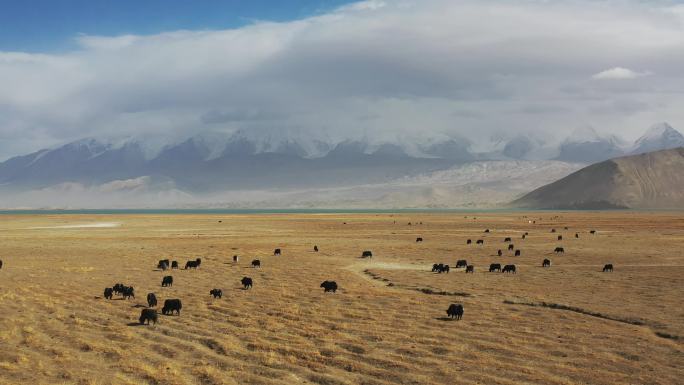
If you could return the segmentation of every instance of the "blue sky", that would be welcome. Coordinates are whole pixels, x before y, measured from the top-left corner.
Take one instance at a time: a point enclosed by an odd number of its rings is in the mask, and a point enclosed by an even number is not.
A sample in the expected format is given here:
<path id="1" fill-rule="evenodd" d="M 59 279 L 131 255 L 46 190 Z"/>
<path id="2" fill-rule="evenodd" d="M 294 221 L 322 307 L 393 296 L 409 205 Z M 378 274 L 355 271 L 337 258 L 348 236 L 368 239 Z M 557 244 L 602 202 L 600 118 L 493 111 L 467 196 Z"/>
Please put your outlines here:
<path id="1" fill-rule="evenodd" d="M 153 34 L 165 31 L 236 28 L 259 20 L 286 21 L 323 13 L 352 1 L 345 0 L 124 0 L 0 0 L 0 51 L 53 52 L 67 50 L 77 46 L 73 38 L 81 34 L 94 35 Z"/>

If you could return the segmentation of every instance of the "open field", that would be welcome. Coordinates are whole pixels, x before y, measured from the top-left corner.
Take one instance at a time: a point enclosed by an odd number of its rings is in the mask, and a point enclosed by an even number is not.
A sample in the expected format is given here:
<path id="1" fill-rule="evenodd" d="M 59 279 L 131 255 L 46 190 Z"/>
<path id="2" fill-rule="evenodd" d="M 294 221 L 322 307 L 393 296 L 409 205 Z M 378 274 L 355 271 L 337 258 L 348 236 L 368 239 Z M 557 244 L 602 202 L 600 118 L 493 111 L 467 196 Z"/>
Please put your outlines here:
<path id="1" fill-rule="evenodd" d="M 604 212 L 533 212 L 527 213 L 200 215 L 2 215 L 0 220 L 0 334 L 0 384 L 8 384 L 505 384 L 681 384 L 684 373 L 684 221 L 683 213 Z M 184 306 L 180 316 L 160 316 L 156 326 L 135 326 L 148 292 L 155 292 L 161 305 L 166 298 L 181 298 Z M 103 300 L 103 289 L 119 282 L 136 287 L 136 300 Z M 202 257 L 199 270 L 156 270 L 157 260 L 168 258 L 180 262 Z M 466 313 L 461 321 L 447 320 L 445 311 L 450 303 L 463 303 Z M 517 265 L 517 275 L 486 272 L 491 262 Z M 333 295 L 318 287 L 324 280 L 336 280 L 341 289 Z M 429 272 L 433 262 L 452 265 L 449 275 Z M 453 267 L 459 258 L 475 265 L 474 275 Z M 504 250 L 507 235 L 523 253 L 519 258 Z M 254 278 L 254 289 L 243 291 L 239 282 L 244 275 Z M 224 298 L 215 300 L 208 293 L 211 288 L 223 288 Z M 173 288 L 161 288 L 161 278 L 172 274 Z M 601 273 L 604 263 L 614 263 L 614 273 Z M 466 245 L 467 239 L 484 239 L 484 246 Z M 362 250 L 373 250 L 373 259 L 359 259 Z M 261 259 L 261 270 L 248 267 L 254 258 Z M 552 260 L 550 269 L 540 267 L 544 257 Z M 556 245 L 566 248 L 563 255 L 552 254 Z M 283 248 L 283 256 L 272 256 L 275 247 Z M 241 259 L 237 265 L 231 261 L 236 253 Z"/>

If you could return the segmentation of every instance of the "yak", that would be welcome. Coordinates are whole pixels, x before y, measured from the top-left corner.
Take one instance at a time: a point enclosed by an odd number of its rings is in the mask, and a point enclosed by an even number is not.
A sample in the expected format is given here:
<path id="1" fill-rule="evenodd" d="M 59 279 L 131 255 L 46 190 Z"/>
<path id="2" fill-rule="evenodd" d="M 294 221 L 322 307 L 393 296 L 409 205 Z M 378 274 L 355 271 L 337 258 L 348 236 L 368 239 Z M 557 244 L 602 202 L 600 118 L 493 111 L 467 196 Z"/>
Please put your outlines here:
<path id="1" fill-rule="evenodd" d="M 467 264 L 467 260 L 458 260 L 456 264 L 456 268 L 467 267 L 468 263 Z"/>
<path id="2" fill-rule="evenodd" d="M 113 296 L 113 288 L 105 288 L 104 291 L 104 298 L 107 299 L 111 300 Z"/>
<path id="3" fill-rule="evenodd" d="M 212 295 L 215 299 L 218 298 L 222 298 L 222 290 L 220 289 L 215 289 L 217 288 L 210 290 L 210 295 Z"/>
<path id="4" fill-rule="evenodd" d="M 562 247 L 556 247 L 554 250 L 555 253 L 564 253 L 564 248 Z"/>
<path id="5" fill-rule="evenodd" d="M 605 264 L 603 268 L 603 272 L 612 272 L 613 270 L 613 265 L 611 264 Z"/>
<path id="6" fill-rule="evenodd" d="M 313 248 L 314 252 L 318 252 L 319 250 L 317 245 L 313 245 L 315 246 Z"/>
<path id="7" fill-rule="evenodd" d="M 550 267 L 551 261 L 548 259 L 544 259 L 542 265 L 542 267 Z"/>
<path id="8" fill-rule="evenodd" d="M 239 259 L 238 255 L 234 255 L 233 258 L 233 262 L 236 263 L 240 260 Z"/>
<path id="9" fill-rule="evenodd" d="M 162 287 L 169 287 L 173 285 L 173 277 L 171 276 L 164 276 L 162 282 Z"/>
<path id="10" fill-rule="evenodd" d="M 156 310 L 152 309 L 142 309 L 141 314 L 139 320 L 140 324 L 143 325 L 146 323 L 149 325 L 151 320 L 152 324 L 156 324 L 158 318 Z"/>
<path id="11" fill-rule="evenodd" d="M 245 290 L 250 288 L 253 286 L 253 282 L 252 278 L 247 277 L 243 277 L 241 280 L 242 285 Z"/>
<path id="12" fill-rule="evenodd" d="M 172 261 L 171 268 L 174 269 L 178 269 L 179 267 L 178 261 Z"/>
<path id="13" fill-rule="evenodd" d="M 157 305 L 157 299 L 155 294 L 153 293 L 148 293 L 147 296 L 148 307 L 156 307 Z"/>
<path id="14" fill-rule="evenodd" d="M 492 263 L 489 268 L 489 272 L 493 272 L 497 271 L 501 272 L 501 264 L 497 263 Z"/>
<path id="15" fill-rule="evenodd" d="M 280 256 L 281 254 L 281 250 L 280 248 L 276 248 L 274 251 L 274 254 L 272 255 L 276 256 Z"/>
<path id="16" fill-rule="evenodd" d="M 165 259 L 163 260 L 159 260 L 157 268 L 164 270 L 168 269 L 170 265 L 170 261 L 169 259 Z"/>
<path id="17" fill-rule="evenodd" d="M 503 254 L 501 249 L 500 248 L 497 252 L 497 254 L 499 257 L 503 255 L 501 254 Z"/>
<path id="18" fill-rule="evenodd" d="M 510 242 L 513 240 L 509 237 L 506 237 L 504 240 L 504 242 Z"/>
<path id="19" fill-rule="evenodd" d="M 174 311 L 179 315 L 182 308 L 182 304 L 180 299 L 169 299 L 165 300 L 164 305 L 162 309 L 162 314 L 167 315 L 172 315 Z"/>
<path id="20" fill-rule="evenodd" d="M 466 265 L 465 273 L 474 273 L 474 265 L 468 265 L 467 267 Z"/>
<path id="21" fill-rule="evenodd" d="M 466 244 L 468 245 L 472 244 L 472 240 L 471 239 L 467 239 Z"/>
<path id="22" fill-rule="evenodd" d="M 334 281 L 329 281 L 325 280 L 327 281 L 322 282 L 320 286 L 322 288 L 324 288 L 324 292 L 331 292 L 335 293 L 338 288 L 337 283 Z"/>
<path id="23" fill-rule="evenodd" d="M 510 273 L 515 274 L 516 272 L 516 266 L 514 265 L 505 265 L 502 270 L 502 273 Z"/>
<path id="24" fill-rule="evenodd" d="M 460 304 L 451 304 L 447 310 L 447 314 L 450 318 L 459 320 L 462 318 L 464 311 L 463 306 Z"/>
<path id="25" fill-rule="evenodd" d="M 557 240 L 559 241 L 563 240 L 563 236 L 562 235 L 558 235 Z"/>
<path id="26" fill-rule="evenodd" d="M 416 243 L 418 243 L 423 242 L 423 238 L 421 237 L 417 237 L 416 239 Z"/>
<path id="27" fill-rule="evenodd" d="M 261 266 L 260 260 L 256 259 L 251 262 L 251 266 L 254 268 L 260 268 Z"/>
<path id="28" fill-rule="evenodd" d="M 371 251 L 367 250 L 362 252 L 362 258 L 372 258 L 373 255 Z"/>
<path id="29" fill-rule="evenodd" d="M 123 298 L 126 299 L 135 298 L 134 292 L 134 288 L 132 287 L 128 287 L 124 286 L 122 289 Z"/>
<path id="30" fill-rule="evenodd" d="M 480 239 L 476 241 L 476 244 L 480 245 L 484 245 L 484 240 Z"/>
<path id="31" fill-rule="evenodd" d="M 520 256 L 521 254 L 521 250 L 515 250 L 515 252 L 514 256 Z"/>
<path id="32" fill-rule="evenodd" d="M 509 251 L 514 250 L 515 246 L 513 244 L 509 244 L 508 249 Z"/>

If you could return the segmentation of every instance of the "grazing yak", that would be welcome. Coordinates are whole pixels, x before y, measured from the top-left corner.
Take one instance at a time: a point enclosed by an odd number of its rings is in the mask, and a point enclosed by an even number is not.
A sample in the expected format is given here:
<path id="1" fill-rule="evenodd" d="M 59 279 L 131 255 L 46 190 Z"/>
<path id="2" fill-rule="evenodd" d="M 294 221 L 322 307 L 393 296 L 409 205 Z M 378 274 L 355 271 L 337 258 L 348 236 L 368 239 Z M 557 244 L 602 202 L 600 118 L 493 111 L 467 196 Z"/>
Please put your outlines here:
<path id="1" fill-rule="evenodd" d="M 489 272 L 493 272 L 497 271 L 501 272 L 501 264 L 497 263 L 492 263 L 489 268 Z"/>
<path id="2" fill-rule="evenodd" d="M 159 260 L 157 268 L 164 270 L 168 269 L 170 265 L 170 261 L 169 259 L 165 259 L 163 260 Z"/>
<path id="3" fill-rule="evenodd" d="M 603 268 L 603 272 L 612 272 L 613 270 L 613 265 L 611 264 L 605 264 Z"/>
<path id="4" fill-rule="evenodd" d="M 164 276 L 162 282 L 162 287 L 169 287 L 173 285 L 173 277 L 171 276 Z"/>
<path id="5" fill-rule="evenodd" d="M 418 243 L 423 242 L 423 238 L 421 237 L 417 237 L 416 239 L 416 243 Z"/>
<path id="6" fill-rule="evenodd" d="M 260 260 L 256 259 L 251 262 L 251 266 L 254 268 L 260 268 L 261 264 L 260 265 Z"/>
<path id="7" fill-rule="evenodd" d="M 483 232 L 488 233 L 491 231 L 488 229 L 487 229 Z"/>
<path id="8" fill-rule="evenodd" d="M 544 259 L 542 265 L 542 267 L 550 267 L 551 261 L 548 259 Z"/>
<path id="9" fill-rule="evenodd" d="M 146 323 L 149 325 L 151 320 L 152 324 L 156 324 L 158 318 L 156 310 L 152 309 L 142 309 L 141 314 L 139 320 L 140 324 L 143 325 Z"/>
<path id="10" fill-rule="evenodd" d="M 575 238 L 579 238 L 579 234 L 577 233 L 575 233 Z"/>
<path id="11" fill-rule="evenodd" d="M 596 232 L 596 230 L 592 230 L 591 229 L 590 234 L 595 234 Z"/>
<path id="12" fill-rule="evenodd" d="M 497 252 L 497 254 L 499 257 L 503 255 L 501 254 L 503 254 L 501 249 L 500 248 Z"/>
<path id="13" fill-rule="evenodd" d="M 318 246 L 316 245 L 315 244 L 313 248 L 314 252 L 318 252 L 319 250 Z"/>
<path id="14" fill-rule="evenodd" d="M 250 288 L 253 286 L 253 282 L 252 278 L 247 277 L 243 277 L 241 280 L 242 285 L 245 290 Z"/>
<path id="15" fill-rule="evenodd" d="M 558 235 L 557 240 L 559 241 L 563 240 L 563 236 L 562 235 Z"/>
<path id="16" fill-rule="evenodd" d="M 450 318 L 459 320 L 462 318 L 464 311 L 463 306 L 460 304 L 451 304 L 447 310 L 447 314 Z"/>
<path id="17" fill-rule="evenodd" d="M 515 274 L 516 272 L 516 266 L 514 265 L 505 265 L 502 270 L 502 273 L 510 273 Z"/>
<path id="18" fill-rule="evenodd" d="M 508 249 L 510 251 L 514 250 L 515 247 L 514 244 L 509 244 Z"/>
<path id="19" fill-rule="evenodd" d="M 526 240 L 526 236 L 524 233 L 521 238 L 524 240 L 525 238 Z"/>
<path id="20" fill-rule="evenodd" d="M 126 299 L 135 298 L 134 292 L 134 288 L 132 287 L 125 287 L 125 285 L 122 289 L 123 298 Z"/>
<path id="21" fill-rule="evenodd" d="M 280 256 L 281 254 L 281 250 L 280 248 L 276 248 L 274 251 L 273 255 L 276 256 Z"/>
<path id="22" fill-rule="evenodd" d="M 480 245 L 484 245 L 484 240 L 480 239 L 476 241 L 476 244 Z"/>
<path id="23" fill-rule="evenodd" d="M 126 286 L 122 285 L 124 284 L 118 283 L 114 285 L 113 286 L 113 292 L 118 295 L 123 294 L 123 288 Z"/>
<path id="24" fill-rule="evenodd" d="M 520 256 L 521 254 L 521 250 L 515 250 L 515 252 L 514 256 Z"/>
<path id="25" fill-rule="evenodd" d="M 467 260 L 458 260 L 456 264 L 456 268 L 467 267 L 468 263 L 467 264 Z"/>
<path id="26" fill-rule="evenodd" d="M 373 256 L 372 252 L 368 250 L 362 252 L 362 258 L 372 258 Z"/>
<path id="27" fill-rule="evenodd" d="M 174 310 L 179 316 L 182 308 L 182 304 L 180 299 L 169 299 L 165 300 L 164 305 L 162 309 L 162 314 L 167 315 L 173 315 Z"/>
<path id="28" fill-rule="evenodd" d="M 324 288 L 324 292 L 331 292 L 335 293 L 338 288 L 337 283 L 334 281 L 329 281 L 325 280 L 327 281 L 322 282 L 320 286 L 322 288 Z"/>
<path id="29" fill-rule="evenodd" d="M 467 265 L 465 271 L 465 273 L 474 273 L 474 265 Z"/>
<path id="30" fill-rule="evenodd" d="M 510 242 L 513 240 L 509 237 L 506 237 L 504 240 L 504 242 Z"/>
<path id="31" fill-rule="evenodd" d="M 105 288 L 104 291 L 104 298 L 107 299 L 111 300 L 113 296 L 113 288 Z"/>
<path id="32" fill-rule="evenodd" d="M 234 255 L 233 257 L 233 261 L 234 263 L 238 263 L 239 259 L 238 255 Z"/>
<path id="33" fill-rule="evenodd" d="M 554 227 L 552 230 L 551 228 L 551 233 L 555 233 L 556 231 L 556 230 Z"/>
<path id="34" fill-rule="evenodd" d="M 179 266 L 178 261 L 172 261 L 171 268 L 174 269 L 179 269 Z"/>
<path id="35" fill-rule="evenodd" d="M 186 270 L 191 268 L 196 269 L 199 267 L 200 263 L 199 264 L 197 260 L 192 261 L 192 260 L 186 262 L 185 267 Z"/>
<path id="36" fill-rule="evenodd" d="M 210 290 L 210 295 L 212 295 L 214 299 L 219 298 L 219 299 L 222 298 L 222 290 L 220 289 L 215 289 L 217 288 Z"/>
<path id="37" fill-rule="evenodd" d="M 472 240 L 471 239 L 467 239 L 466 244 L 468 245 L 472 244 Z"/>
<path id="38" fill-rule="evenodd" d="M 554 250 L 555 253 L 564 253 L 564 248 L 562 247 L 556 247 Z"/>
<path id="39" fill-rule="evenodd" d="M 148 307 L 156 307 L 157 305 L 157 299 L 155 294 L 153 293 L 148 293 L 147 295 L 147 299 Z"/>

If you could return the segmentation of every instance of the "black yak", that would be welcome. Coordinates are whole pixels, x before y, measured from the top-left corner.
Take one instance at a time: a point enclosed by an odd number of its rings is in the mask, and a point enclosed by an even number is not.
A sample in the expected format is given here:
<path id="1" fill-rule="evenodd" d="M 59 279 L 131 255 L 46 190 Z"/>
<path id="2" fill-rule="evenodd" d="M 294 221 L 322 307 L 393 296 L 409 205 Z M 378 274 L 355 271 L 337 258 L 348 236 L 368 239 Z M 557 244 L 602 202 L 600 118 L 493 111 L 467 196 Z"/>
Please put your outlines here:
<path id="1" fill-rule="evenodd" d="M 480 245 L 484 245 L 484 240 L 480 239 L 476 241 L 476 244 Z"/>
<path id="2" fill-rule="evenodd" d="M 123 298 L 126 299 L 135 298 L 134 292 L 134 288 L 132 287 L 125 287 L 125 285 L 122 289 Z"/>
<path id="3" fill-rule="evenodd" d="M 362 258 L 372 258 L 373 255 L 371 251 L 367 250 L 362 252 Z"/>
<path id="4" fill-rule="evenodd" d="M 515 246 L 513 244 L 509 244 L 508 249 L 509 251 L 514 250 Z"/>
<path id="5" fill-rule="evenodd" d="M 456 264 L 456 268 L 467 267 L 468 263 L 467 264 L 467 260 L 458 260 Z"/>
<path id="6" fill-rule="evenodd" d="M 460 304 L 451 304 L 447 310 L 447 315 L 453 319 L 455 318 L 455 319 L 459 320 L 462 318 L 464 311 L 463 306 Z"/>
<path id="7" fill-rule="evenodd" d="M 218 298 L 222 298 L 222 290 L 220 289 L 215 289 L 217 288 L 210 290 L 210 295 L 212 295 L 215 299 Z"/>
<path id="8" fill-rule="evenodd" d="M 179 267 L 178 261 L 172 261 L 171 268 L 174 269 L 178 269 Z"/>
<path id="9" fill-rule="evenodd" d="M 472 244 L 472 240 L 471 239 L 467 239 L 466 244 L 468 245 Z"/>
<path id="10" fill-rule="evenodd" d="M 521 254 L 521 250 L 515 250 L 515 252 L 514 256 L 520 256 Z"/>
<path id="11" fill-rule="evenodd" d="M 564 253 L 564 248 L 562 247 L 556 247 L 554 250 L 555 253 Z"/>
<path id="12" fill-rule="evenodd" d="M 592 230 L 591 229 L 590 234 L 595 234 L 596 232 L 596 230 Z"/>
<path id="13" fill-rule="evenodd" d="M 417 237 L 416 239 L 416 243 L 418 243 L 423 242 L 423 238 L 421 237 Z"/>
<path id="14" fill-rule="evenodd" d="M 251 262 L 251 266 L 255 268 L 260 268 L 261 264 L 260 265 L 260 260 L 256 259 Z"/>
<path id="15" fill-rule="evenodd" d="M 123 288 L 126 286 L 122 285 L 124 284 L 118 283 L 114 285 L 113 286 L 113 292 L 118 295 L 123 294 Z"/>
<path id="16" fill-rule="evenodd" d="M 322 288 L 324 288 L 324 292 L 328 292 L 332 291 L 334 294 L 338 288 L 337 283 L 334 281 L 329 281 L 325 280 L 327 281 L 322 282 L 320 286 Z"/>
<path id="17" fill-rule="evenodd" d="M 466 265 L 465 273 L 474 273 L 474 265 L 468 265 L 467 267 Z"/>
<path id="18" fill-rule="evenodd" d="M 557 240 L 559 241 L 563 240 L 563 236 L 562 235 L 558 235 Z"/>
<path id="19" fill-rule="evenodd" d="M 233 262 L 236 263 L 240 260 L 239 259 L 238 255 L 234 255 L 233 258 Z"/>
<path id="20" fill-rule="evenodd" d="M 173 277 L 171 276 L 164 276 L 162 282 L 162 287 L 168 287 L 172 286 L 173 282 Z"/>
<path id="21" fill-rule="evenodd" d="M 493 272 L 497 271 L 501 272 L 501 264 L 496 263 L 492 263 L 489 268 L 489 272 Z"/>
<path id="22" fill-rule="evenodd" d="M 199 267 L 199 263 L 196 260 L 192 261 L 192 260 L 186 262 L 185 267 L 186 270 L 191 268 L 196 269 Z"/>
<path id="23" fill-rule="evenodd" d="M 515 274 L 516 272 L 516 266 L 514 265 L 505 265 L 502 270 L 502 273 L 511 273 Z"/>
<path id="24" fill-rule="evenodd" d="M 542 265 L 542 267 L 550 267 L 551 261 L 548 259 L 544 259 Z"/>
<path id="25" fill-rule="evenodd" d="M 280 256 L 281 254 L 281 250 L 280 248 L 276 248 L 274 251 L 274 254 L 272 255 L 276 256 Z"/>
<path id="26" fill-rule="evenodd" d="M 170 260 L 168 259 L 164 259 L 166 260 L 159 260 L 157 267 L 158 268 L 164 270 L 168 269 L 170 265 Z"/>
<path id="27" fill-rule="evenodd" d="M 575 233 L 575 238 L 579 238 L 579 234 L 577 233 Z"/>
<path id="28" fill-rule="evenodd" d="M 241 280 L 241 284 L 242 283 L 244 289 L 248 289 L 252 287 L 253 286 L 253 282 L 252 278 L 247 277 L 243 277 Z"/>
<path id="29" fill-rule="evenodd" d="M 484 229 L 486 230 L 483 232 L 488 233 L 491 231 L 489 229 Z"/>
<path id="30" fill-rule="evenodd" d="M 149 325 L 151 320 L 152 324 L 156 324 L 158 318 L 156 310 L 152 309 L 142 309 L 141 314 L 139 320 L 140 324 L 143 325 L 146 323 Z"/>
<path id="31" fill-rule="evenodd" d="M 499 257 L 503 255 L 501 254 L 503 254 L 501 249 L 500 248 L 497 252 L 497 254 Z"/>
<path id="32" fill-rule="evenodd" d="M 179 315 L 182 308 L 182 304 L 180 299 L 169 299 L 165 300 L 164 305 L 162 309 L 162 314 L 167 315 L 172 315 L 174 311 Z"/>
<path id="33" fill-rule="evenodd" d="M 613 270 L 613 265 L 611 264 L 605 264 L 603 268 L 603 272 L 612 272 Z"/>
<path id="34" fill-rule="evenodd" d="M 153 293 L 148 293 L 147 295 L 147 299 L 148 307 L 156 307 L 157 305 L 157 299 L 155 294 Z"/>
<path id="35" fill-rule="evenodd" d="M 314 252 L 318 252 L 319 250 L 317 245 L 313 245 L 315 246 L 313 248 Z"/>
<path id="36" fill-rule="evenodd" d="M 113 288 L 105 288 L 104 291 L 104 298 L 107 299 L 111 300 L 113 296 Z"/>
<path id="37" fill-rule="evenodd" d="M 509 237 L 506 237 L 504 240 L 504 242 L 510 242 L 513 240 Z"/>

